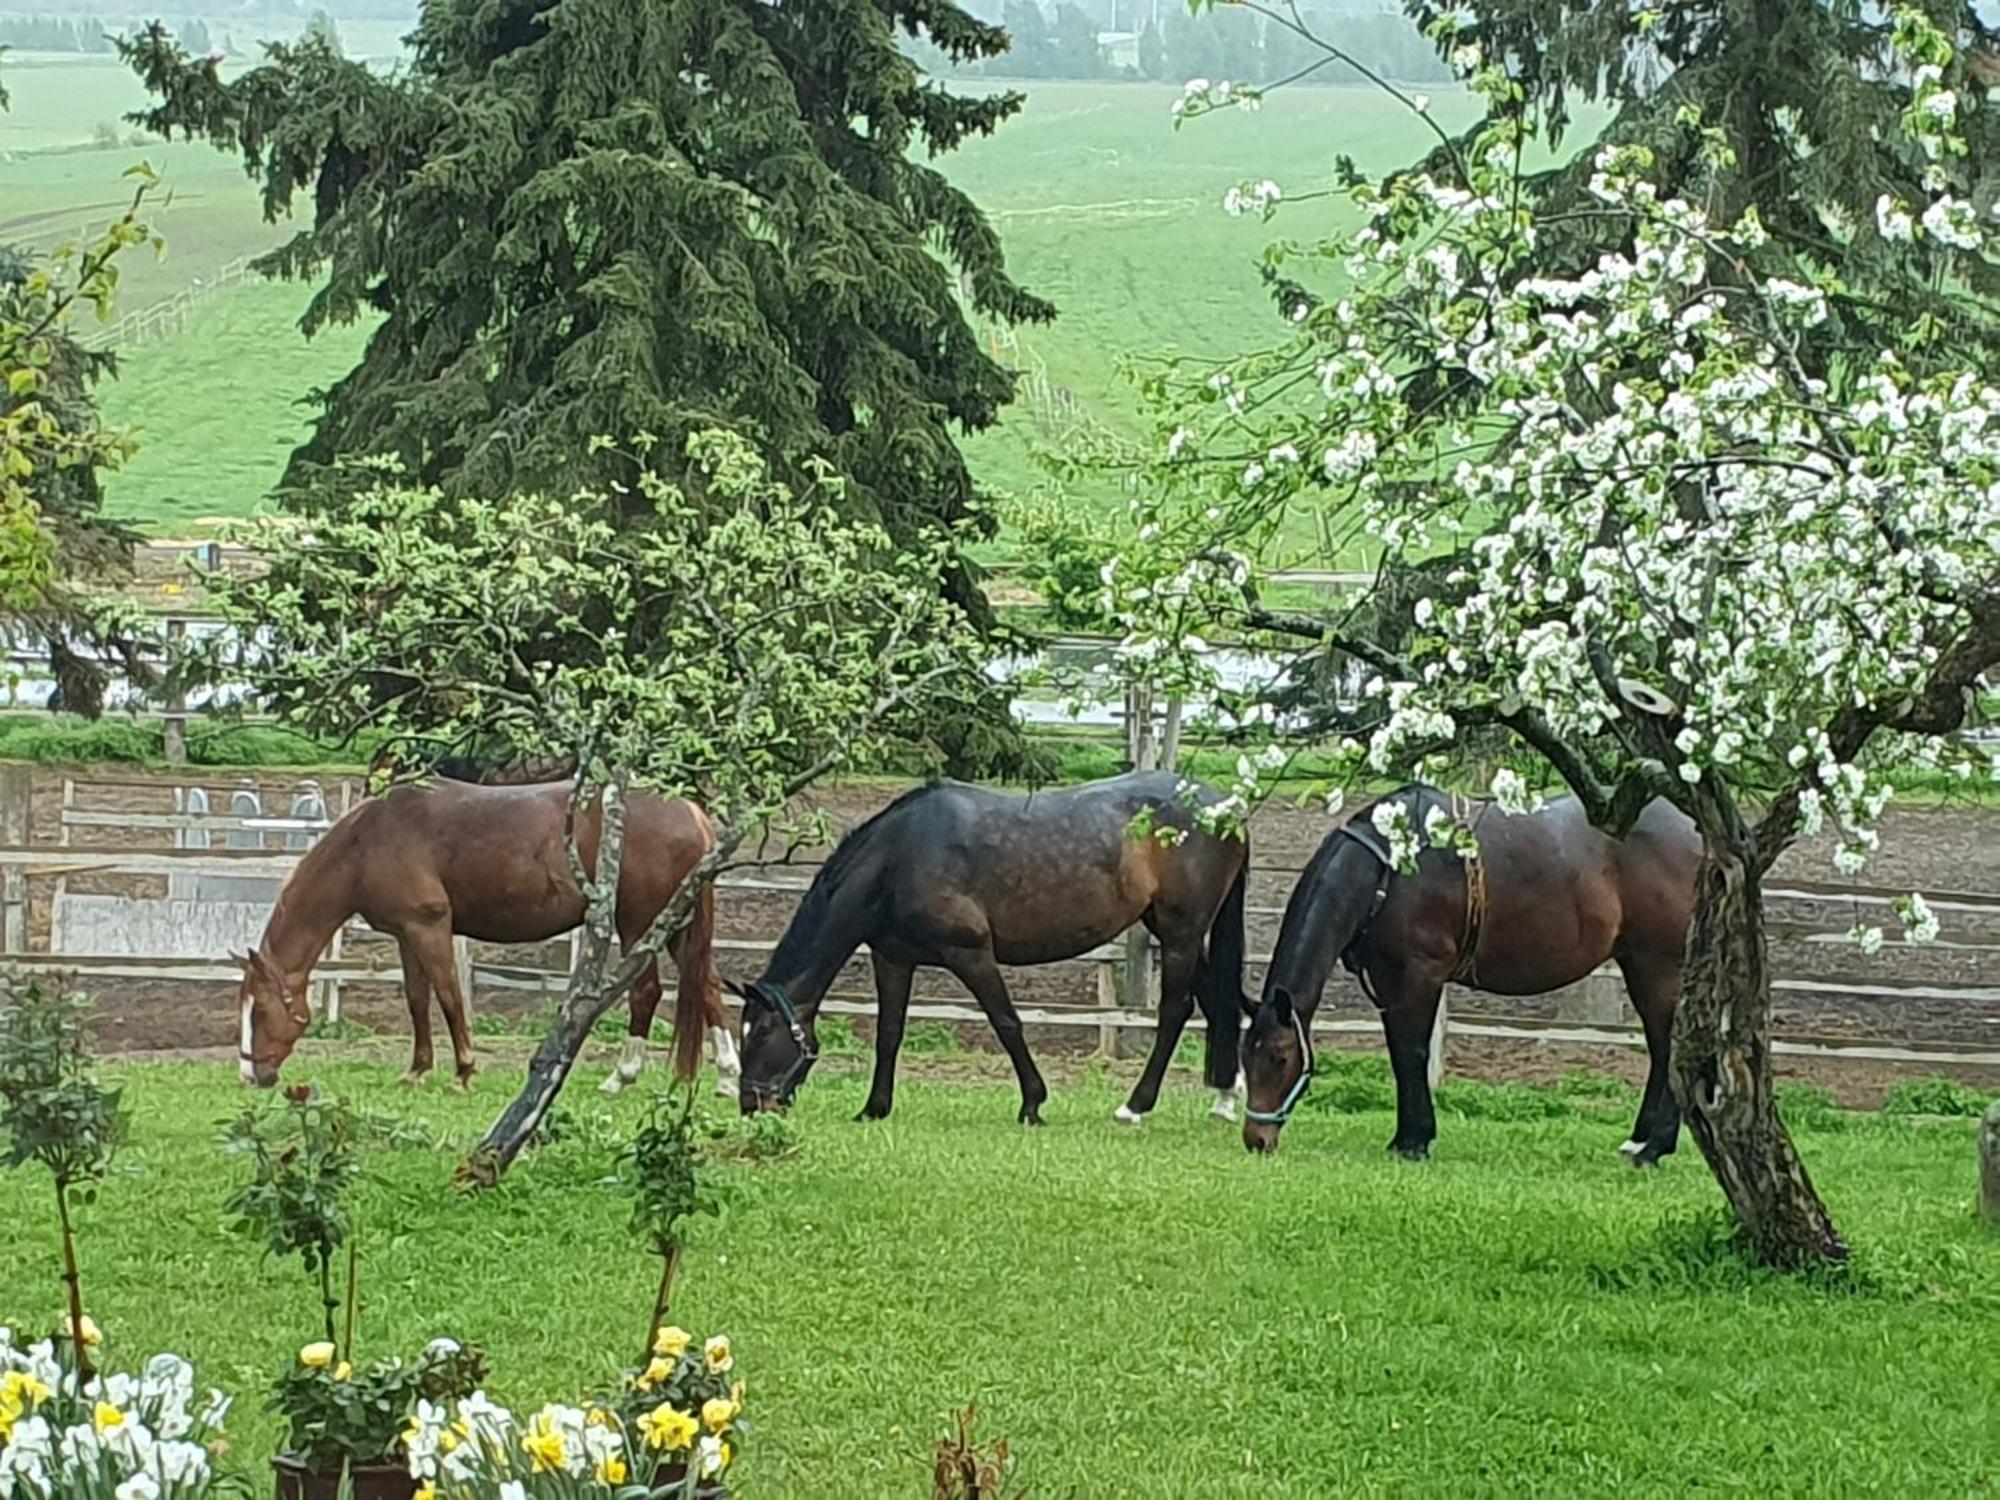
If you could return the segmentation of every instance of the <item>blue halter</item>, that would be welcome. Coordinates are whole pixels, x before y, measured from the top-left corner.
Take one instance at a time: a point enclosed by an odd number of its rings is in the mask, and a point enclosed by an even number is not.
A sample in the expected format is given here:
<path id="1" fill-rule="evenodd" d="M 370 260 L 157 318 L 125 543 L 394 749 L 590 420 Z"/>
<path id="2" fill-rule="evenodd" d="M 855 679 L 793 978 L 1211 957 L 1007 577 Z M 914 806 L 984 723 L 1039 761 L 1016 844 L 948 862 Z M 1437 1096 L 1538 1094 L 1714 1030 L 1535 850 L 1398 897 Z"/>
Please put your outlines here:
<path id="1" fill-rule="evenodd" d="M 1275 1110 L 1265 1111 L 1246 1109 L 1245 1117 L 1249 1122 L 1283 1126 L 1308 1089 L 1314 1075 L 1313 1053 L 1306 1025 L 1298 1010 L 1294 1008 L 1291 1018 L 1302 1056 L 1302 1069 L 1300 1075 Z"/>

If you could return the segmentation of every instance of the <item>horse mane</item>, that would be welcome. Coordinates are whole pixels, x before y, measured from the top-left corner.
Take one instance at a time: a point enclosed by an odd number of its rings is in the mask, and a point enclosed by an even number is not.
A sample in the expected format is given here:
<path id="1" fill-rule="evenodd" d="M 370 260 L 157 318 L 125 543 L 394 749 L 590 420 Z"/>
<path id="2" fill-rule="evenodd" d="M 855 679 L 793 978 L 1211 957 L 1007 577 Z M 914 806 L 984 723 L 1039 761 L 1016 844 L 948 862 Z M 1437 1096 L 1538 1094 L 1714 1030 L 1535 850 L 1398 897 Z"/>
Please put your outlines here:
<path id="1" fill-rule="evenodd" d="M 941 783 L 937 781 L 928 781 L 906 791 L 852 829 L 841 838 L 810 884 L 787 930 L 812 931 L 825 915 L 833 894 L 860 856 L 876 826 L 908 804 L 934 791 Z"/>

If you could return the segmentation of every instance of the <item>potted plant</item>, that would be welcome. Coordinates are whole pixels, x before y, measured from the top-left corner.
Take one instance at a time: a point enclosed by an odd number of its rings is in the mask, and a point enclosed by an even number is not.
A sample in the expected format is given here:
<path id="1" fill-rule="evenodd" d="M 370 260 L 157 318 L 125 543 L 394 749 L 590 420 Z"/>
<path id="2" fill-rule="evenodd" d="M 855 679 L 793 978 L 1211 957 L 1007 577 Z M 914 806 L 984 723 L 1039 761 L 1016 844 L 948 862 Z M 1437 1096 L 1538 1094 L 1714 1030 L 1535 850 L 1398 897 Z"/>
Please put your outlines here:
<path id="1" fill-rule="evenodd" d="M 733 1352 L 727 1336 L 716 1335 L 698 1344 L 691 1334 L 676 1325 L 664 1325 L 656 1331 L 647 1366 L 628 1375 L 618 1411 L 638 1468 L 650 1468 L 649 1488 L 674 1495 L 726 1500 L 723 1478 L 740 1451 L 744 1435 L 744 1383 L 736 1377 Z"/>
<path id="2" fill-rule="evenodd" d="M 420 1402 L 436 1404 L 462 1399 L 476 1391 L 485 1373 L 481 1352 L 439 1338 L 413 1364 L 391 1357 L 357 1369 L 340 1357 L 331 1340 L 308 1344 L 278 1378 L 269 1406 L 287 1422 L 285 1448 L 273 1461 L 281 1500 L 412 1500 L 418 1486 L 403 1448 Z"/>
<path id="3" fill-rule="evenodd" d="M 549 1404 L 525 1419 L 476 1391 L 447 1402 L 420 1398 L 404 1440 L 417 1500 L 571 1500 L 598 1496 L 610 1500 L 729 1500 L 724 1479 L 744 1440 L 743 1389 L 726 1336 L 701 1341 L 678 1327 L 658 1329 L 646 1367 L 628 1374 L 616 1397 L 582 1406 Z"/>
<path id="4" fill-rule="evenodd" d="M 273 1459 L 278 1500 L 365 1500 L 409 1500 L 417 1487 L 400 1447 L 419 1400 L 441 1402 L 472 1394 L 485 1374 L 481 1354 L 448 1339 L 436 1340 L 414 1363 L 387 1357 L 357 1368 L 353 1361 L 359 1258 L 351 1196 L 361 1172 L 356 1146 L 362 1124 L 345 1102 L 303 1085 L 286 1090 L 275 1110 L 249 1110 L 230 1126 L 225 1149 L 250 1157 L 251 1177 L 228 1199 L 234 1227 L 260 1241 L 268 1253 L 297 1256 L 317 1289 L 322 1337 L 306 1344 L 278 1376 L 268 1406 L 287 1423 L 286 1447 Z"/>

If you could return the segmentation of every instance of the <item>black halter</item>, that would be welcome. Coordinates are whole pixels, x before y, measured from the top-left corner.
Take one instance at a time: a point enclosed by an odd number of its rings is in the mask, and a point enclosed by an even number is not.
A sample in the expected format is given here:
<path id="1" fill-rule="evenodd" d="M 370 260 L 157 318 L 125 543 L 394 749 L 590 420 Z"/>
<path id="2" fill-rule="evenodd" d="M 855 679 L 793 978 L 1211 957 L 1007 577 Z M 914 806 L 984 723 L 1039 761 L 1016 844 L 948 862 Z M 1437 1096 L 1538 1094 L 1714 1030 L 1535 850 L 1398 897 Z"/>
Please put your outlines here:
<path id="1" fill-rule="evenodd" d="M 791 1097 L 798 1083 L 817 1059 L 817 1053 L 795 1007 L 780 985 L 768 982 L 757 982 L 749 987 L 750 994 L 769 1003 L 784 1021 L 797 1048 L 797 1055 L 788 1069 L 773 1082 L 765 1084 L 754 1083 L 746 1078 L 739 1084 L 743 1091 L 759 1099 L 783 1102 Z"/>

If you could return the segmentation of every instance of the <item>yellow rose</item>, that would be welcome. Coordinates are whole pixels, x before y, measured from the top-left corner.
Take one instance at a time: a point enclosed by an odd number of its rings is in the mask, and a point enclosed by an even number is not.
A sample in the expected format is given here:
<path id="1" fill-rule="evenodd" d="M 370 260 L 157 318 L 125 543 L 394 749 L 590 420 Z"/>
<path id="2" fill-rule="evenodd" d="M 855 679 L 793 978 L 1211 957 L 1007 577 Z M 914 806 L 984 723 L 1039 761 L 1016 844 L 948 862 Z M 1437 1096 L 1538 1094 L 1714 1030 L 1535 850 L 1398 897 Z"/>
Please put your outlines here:
<path id="1" fill-rule="evenodd" d="M 674 1325 L 658 1328 L 653 1347 L 654 1354 L 669 1359 L 676 1359 L 692 1344 L 692 1335 L 686 1330 Z"/>
<path id="2" fill-rule="evenodd" d="M 123 1425 L 127 1418 L 120 1408 L 109 1402 L 98 1400 L 94 1405 L 92 1415 L 92 1423 L 97 1434 L 101 1436 Z"/>
<path id="3" fill-rule="evenodd" d="M 348 1381 L 353 1373 L 353 1368 L 350 1362 L 343 1360 L 338 1364 L 333 1373 L 333 1378 L 337 1381 Z"/>
<path id="4" fill-rule="evenodd" d="M 664 1403 L 638 1418 L 638 1427 L 646 1445 L 656 1451 L 677 1452 L 690 1446 L 699 1431 L 699 1424 L 694 1416 L 675 1408 L 669 1403 Z"/>
<path id="5" fill-rule="evenodd" d="M 98 1326 L 88 1315 L 84 1315 L 81 1322 L 81 1343 L 86 1347 L 95 1347 L 103 1343 L 102 1334 Z M 63 1335 L 77 1341 L 71 1318 L 65 1317 L 63 1324 Z"/>
<path id="6" fill-rule="evenodd" d="M 726 1373 L 733 1367 L 733 1361 L 729 1339 L 721 1334 L 707 1340 L 705 1347 L 705 1356 L 707 1365 L 710 1370 L 717 1373 Z"/>
<path id="7" fill-rule="evenodd" d="M 723 1398 L 713 1398 L 702 1404 L 701 1415 L 703 1424 L 710 1433 L 719 1433 L 728 1426 L 738 1412 L 733 1402 Z"/>
<path id="8" fill-rule="evenodd" d="M 640 1390 L 649 1390 L 667 1381 L 673 1373 L 673 1365 L 669 1360 L 655 1356 L 635 1383 Z"/>
<path id="9" fill-rule="evenodd" d="M 305 1367 L 315 1369 L 324 1369 L 333 1365 L 336 1355 L 336 1347 L 331 1341 L 320 1341 L 304 1345 L 299 1352 L 299 1361 Z"/>

